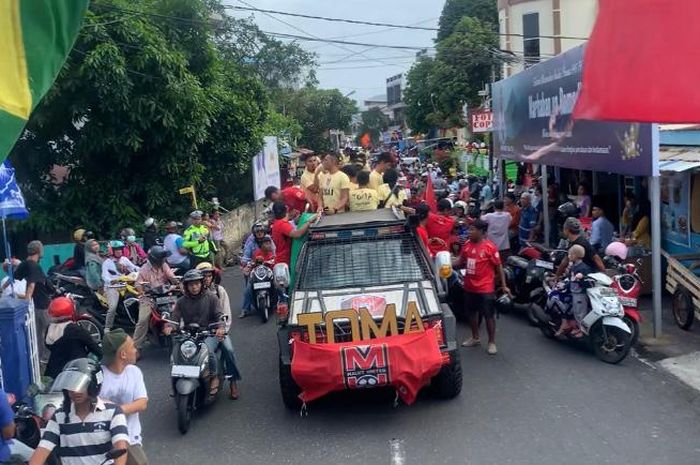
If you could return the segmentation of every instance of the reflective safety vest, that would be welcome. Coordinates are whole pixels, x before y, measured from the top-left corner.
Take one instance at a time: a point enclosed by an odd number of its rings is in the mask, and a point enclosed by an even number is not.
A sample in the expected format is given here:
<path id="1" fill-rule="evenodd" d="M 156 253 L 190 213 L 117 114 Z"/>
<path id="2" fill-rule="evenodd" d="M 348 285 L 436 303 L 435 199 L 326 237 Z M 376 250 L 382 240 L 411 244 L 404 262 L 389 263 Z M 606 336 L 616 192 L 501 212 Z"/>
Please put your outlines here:
<path id="1" fill-rule="evenodd" d="M 191 224 L 185 231 L 183 235 L 184 247 L 190 250 L 192 254 L 199 258 L 208 258 L 210 253 L 209 230 L 203 225 L 196 226 Z M 206 240 L 199 242 L 200 237 L 204 237 Z"/>

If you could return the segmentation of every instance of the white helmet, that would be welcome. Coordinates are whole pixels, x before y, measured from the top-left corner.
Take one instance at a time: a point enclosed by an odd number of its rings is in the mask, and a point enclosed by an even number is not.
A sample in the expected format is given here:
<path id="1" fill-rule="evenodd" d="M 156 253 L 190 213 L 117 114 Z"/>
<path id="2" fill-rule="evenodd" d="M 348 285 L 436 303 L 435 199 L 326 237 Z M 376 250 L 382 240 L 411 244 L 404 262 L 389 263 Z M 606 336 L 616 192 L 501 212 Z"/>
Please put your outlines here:
<path id="1" fill-rule="evenodd" d="M 628 253 L 628 247 L 622 242 L 617 241 L 611 243 L 606 247 L 605 252 L 605 256 L 613 256 L 618 258 L 623 261 L 626 260 Z"/>

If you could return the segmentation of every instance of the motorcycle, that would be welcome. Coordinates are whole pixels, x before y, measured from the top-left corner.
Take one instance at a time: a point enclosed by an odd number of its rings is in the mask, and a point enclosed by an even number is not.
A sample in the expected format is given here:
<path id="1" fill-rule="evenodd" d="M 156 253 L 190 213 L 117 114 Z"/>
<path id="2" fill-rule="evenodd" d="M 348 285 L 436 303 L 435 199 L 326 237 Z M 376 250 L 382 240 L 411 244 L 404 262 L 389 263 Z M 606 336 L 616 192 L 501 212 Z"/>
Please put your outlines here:
<path id="1" fill-rule="evenodd" d="M 53 416 L 56 410 L 61 407 L 63 400 L 63 393 L 46 393 L 42 392 L 33 395 L 33 402 L 36 408 L 34 409 L 27 403 L 23 402 L 15 403 L 11 402 L 14 415 L 14 420 L 16 427 L 14 439 L 33 449 L 37 448 L 41 439 L 41 432 L 48 422 Z M 52 453 L 46 462 L 47 465 L 60 465 L 60 460 L 56 454 Z"/>
<path id="2" fill-rule="evenodd" d="M 616 291 L 610 287 L 614 280 L 602 273 L 591 273 L 584 278 L 586 313 L 579 323 L 583 337 L 579 338 L 567 334 L 567 339 L 576 340 L 588 344 L 601 361 L 612 364 L 617 364 L 626 358 L 631 348 L 631 330 L 623 320 L 624 312 Z M 569 280 L 567 279 L 553 285 L 546 278 L 544 285 L 546 293 L 546 301 L 543 307 L 538 304 L 533 305 L 540 321 L 540 329 L 546 337 L 554 339 L 556 333 L 562 322 L 562 311 L 566 305 L 571 305 L 572 295 L 569 290 Z"/>
<path id="3" fill-rule="evenodd" d="M 219 324 L 218 323 L 205 330 L 200 330 L 199 325 L 193 323 L 173 334 L 173 346 L 171 358 L 171 378 L 177 413 L 178 428 L 181 434 L 186 434 L 189 429 L 193 413 L 199 408 L 212 404 L 216 399 L 224 384 L 223 366 L 220 351 L 210 355 L 209 349 L 205 343 L 205 339 L 216 334 L 211 329 Z M 215 356 L 215 372 L 210 372 L 209 356 Z M 211 385 L 214 378 L 219 378 L 218 388 L 212 393 Z M 167 321 L 171 324 L 176 324 L 175 322 Z"/>
<path id="4" fill-rule="evenodd" d="M 555 271 L 568 252 L 564 249 L 550 249 L 538 244 L 526 243 L 526 246 L 521 249 L 517 255 L 513 255 L 507 258 L 504 270 L 507 284 L 513 295 L 512 303 L 508 309 L 502 307 L 502 310 L 515 310 L 525 313 L 531 325 L 538 326 L 540 322 L 537 317 L 533 302 L 537 302 L 541 294 L 544 294 L 543 285 L 546 271 Z"/>
<path id="5" fill-rule="evenodd" d="M 95 317 L 88 312 L 85 311 L 85 307 L 80 304 L 85 298 L 84 296 L 66 291 L 65 289 L 59 288 L 53 298 L 66 297 L 70 299 L 75 303 L 76 311 L 75 315 L 73 317 L 73 322 L 77 324 L 87 331 L 95 342 L 100 345 L 104 332 L 103 324 L 98 321 Z"/>
<path id="6" fill-rule="evenodd" d="M 267 322 L 271 314 L 274 305 L 276 305 L 277 295 L 274 284 L 273 270 L 258 257 L 251 271 L 249 278 L 252 284 L 252 304 L 255 311 L 259 313 L 262 319 L 263 323 Z"/>
<path id="7" fill-rule="evenodd" d="M 629 263 L 626 264 L 619 262 L 615 257 L 607 256 L 603 259 L 606 268 L 615 270 L 620 274 L 613 275 L 613 282 L 611 286 L 618 294 L 619 299 L 624 309 L 624 314 L 623 321 L 630 327 L 632 334 L 632 345 L 635 345 L 639 337 L 640 325 L 642 321 L 642 317 L 638 310 L 638 299 L 642 289 L 643 282 L 637 270 L 637 265 Z"/>
<path id="8" fill-rule="evenodd" d="M 181 292 L 179 286 L 166 284 L 152 288 L 146 288 L 145 296 L 150 298 L 151 314 L 149 322 L 149 327 L 148 336 L 150 341 L 154 346 L 171 348 L 171 339 L 163 334 L 163 330 L 174 309 Z M 141 283 L 145 285 L 148 283 Z"/>

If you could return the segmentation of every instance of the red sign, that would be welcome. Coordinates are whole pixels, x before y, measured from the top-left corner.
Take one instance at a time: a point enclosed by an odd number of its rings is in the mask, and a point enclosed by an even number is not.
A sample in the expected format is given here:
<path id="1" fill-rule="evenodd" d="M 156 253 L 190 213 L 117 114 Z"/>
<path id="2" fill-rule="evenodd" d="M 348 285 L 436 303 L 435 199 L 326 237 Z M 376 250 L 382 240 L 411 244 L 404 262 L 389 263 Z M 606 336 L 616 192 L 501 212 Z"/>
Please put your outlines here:
<path id="1" fill-rule="evenodd" d="M 476 110 L 470 110 L 471 132 L 473 133 L 477 133 L 492 132 L 492 112 L 489 110 L 478 109 Z"/>
<path id="2" fill-rule="evenodd" d="M 343 370 L 343 374 L 346 388 L 350 389 L 369 388 L 387 385 L 390 383 L 388 350 L 386 344 L 376 345 L 348 346 L 341 348 Z"/>

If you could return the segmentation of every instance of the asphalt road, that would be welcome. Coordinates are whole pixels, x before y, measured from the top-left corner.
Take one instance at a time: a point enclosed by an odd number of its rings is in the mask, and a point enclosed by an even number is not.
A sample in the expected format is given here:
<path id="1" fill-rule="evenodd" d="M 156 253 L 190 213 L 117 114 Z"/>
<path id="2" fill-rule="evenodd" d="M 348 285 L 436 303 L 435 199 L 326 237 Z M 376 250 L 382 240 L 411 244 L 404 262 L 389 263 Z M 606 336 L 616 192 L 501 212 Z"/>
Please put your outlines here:
<path id="1" fill-rule="evenodd" d="M 242 374 L 241 399 L 232 402 L 222 395 L 213 407 L 197 413 L 189 433 L 182 437 L 177 429 L 174 404 L 169 397 L 169 356 L 164 350 L 148 350 L 139 364 L 144 372 L 150 399 L 149 408 L 142 418 L 146 452 L 152 465 L 233 464 L 380 464 L 403 465 L 446 464 L 475 465 L 532 464 L 697 465 L 700 461 L 700 396 L 663 372 L 631 356 L 618 366 L 606 365 L 579 348 L 550 341 L 520 318 L 505 315 L 498 322 L 498 356 L 488 356 L 483 348 L 461 349 L 465 384 L 461 395 L 452 401 L 439 401 L 424 393 L 415 405 L 393 408 L 393 394 L 375 392 L 370 395 L 335 395 L 311 404 L 307 418 L 284 408 L 278 390 L 276 332 L 274 321 L 263 326 L 257 318 L 235 319 L 232 336 Z M 228 270 L 224 279 L 236 314 L 241 292 L 240 279 L 236 270 Z M 467 328 L 460 324 L 459 337 L 464 338 Z"/>

